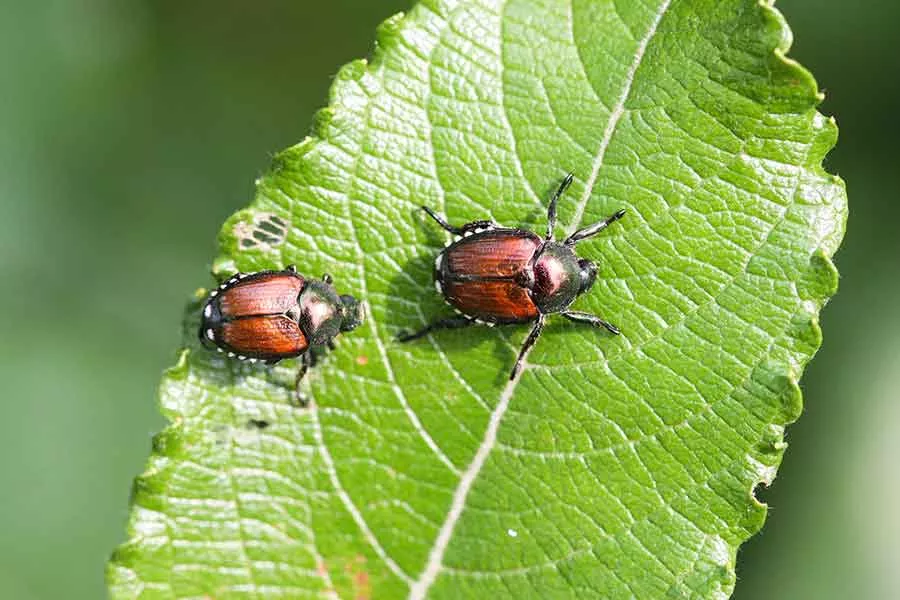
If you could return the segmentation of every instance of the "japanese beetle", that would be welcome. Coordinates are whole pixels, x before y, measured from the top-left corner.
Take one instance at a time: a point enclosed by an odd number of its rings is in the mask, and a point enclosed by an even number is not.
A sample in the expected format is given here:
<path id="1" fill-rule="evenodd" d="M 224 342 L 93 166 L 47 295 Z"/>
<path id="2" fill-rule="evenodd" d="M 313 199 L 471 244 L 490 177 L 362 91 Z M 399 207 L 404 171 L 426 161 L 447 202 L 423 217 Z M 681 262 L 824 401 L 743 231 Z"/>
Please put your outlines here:
<path id="1" fill-rule="evenodd" d="M 361 304 L 352 296 L 336 294 L 330 275 L 324 275 L 321 281 L 307 279 L 291 264 L 285 270 L 235 274 L 210 293 L 203 307 L 199 336 L 204 345 L 211 346 L 233 358 L 253 363 L 259 360 L 271 365 L 283 359 L 303 355 L 303 361 L 297 377 L 298 384 L 314 360 L 312 349 L 323 345 L 331 346 L 333 338 L 341 332 L 350 331 L 360 325 L 364 317 Z"/>
<path id="2" fill-rule="evenodd" d="M 434 276 L 436 289 L 460 315 L 438 320 L 415 333 L 401 333 L 397 338 L 402 342 L 417 339 L 436 329 L 465 327 L 477 322 L 489 325 L 534 323 L 530 334 L 524 342 L 510 375 L 510 380 L 514 379 L 519 371 L 525 354 L 535 344 L 543 329 L 546 315 L 558 313 L 570 320 L 604 328 L 614 334 L 620 334 L 615 326 L 592 314 L 567 310 L 577 297 L 591 288 L 596 279 L 597 267 L 592 261 L 579 258 L 574 251 L 575 244 L 599 233 L 626 214 L 622 209 L 606 219 L 575 232 L 560 243 L 553 240 L 557 202 L 573 181 L 571 172 L 563 180 L 549 202 L 547 231 L 544 238 L 529 230 L 501 227 L 489 220 L 475 221 L 458 227 L 451 225 L 427 206 L 421 208 L 445 230 L 459 237 L 445 248 L 436 258 Z"/>

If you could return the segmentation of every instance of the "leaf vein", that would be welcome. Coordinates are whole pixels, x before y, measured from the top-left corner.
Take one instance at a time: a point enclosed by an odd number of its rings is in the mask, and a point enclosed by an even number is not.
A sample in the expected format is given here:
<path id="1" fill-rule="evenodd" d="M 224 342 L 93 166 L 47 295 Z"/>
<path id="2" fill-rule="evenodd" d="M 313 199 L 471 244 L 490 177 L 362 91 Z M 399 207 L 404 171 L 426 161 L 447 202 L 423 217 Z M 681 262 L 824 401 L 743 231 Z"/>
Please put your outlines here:
<path id="1" fill-rule="evenodd" d="M 569 234 L 573 233 L 580 227 L 587 204 L 591 196 L 601 168 L 608 147 L 616 130 L 618 124 L 625 111 L 625 105 L 631 93 L 636 73 L 641 64 L 649 44 L 656 32 L 660 23 L 672 0 L 663 0 L 655 14 L 654 19 L 645 35 L 640 41 L 633 61 L 626 76 L 622 92 L 614 107 L 603 135 L 588 178 L 585 183 L 585 190 L 576 207 Z"/>

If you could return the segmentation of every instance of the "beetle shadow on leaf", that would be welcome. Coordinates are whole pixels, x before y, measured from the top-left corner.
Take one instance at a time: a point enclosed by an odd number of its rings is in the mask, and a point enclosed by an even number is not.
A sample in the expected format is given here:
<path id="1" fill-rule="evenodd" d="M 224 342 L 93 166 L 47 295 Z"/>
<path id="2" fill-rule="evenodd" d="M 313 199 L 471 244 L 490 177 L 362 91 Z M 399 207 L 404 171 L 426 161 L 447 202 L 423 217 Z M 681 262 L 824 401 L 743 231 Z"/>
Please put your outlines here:
<path id="1" fill-rule="evenodd" d="M 591 363 L 602 364 L 608 359 L 607 351 L 616 343 L 617 337 L 603 328 L 590 326 L 586 324 L 570 322 L 560 315 L 550 314 L 547 319 L 547 323 L 531 355 L 533 361 L 554 366 L 573 364 L 587 365 Z"/>
<path id="2" fill-rule="evenodd" d="M 532 230 L 540 236 L 543 237 L 546 228 L 547 214 L 546 210 L 536 206 L 531 210 L 523 214 L 517 219 L 515 223 L 511 223 L 509 226 L 528 230 Z"/>
<path id="3" fill-rule="evenodd" d="M 433 318 L 437 318 L 447 306 L 436 292 L 432 283 L 434 258 L 440 250 L 435 248 L 430 256 L 431 248 L 403 263 L 389 282 L 388 293 L 382 308 L 385 312 L 385 322 L 381 325 L 387 325 L 389 334 L 394 337 L 404 331 L 417 331 Z"/>

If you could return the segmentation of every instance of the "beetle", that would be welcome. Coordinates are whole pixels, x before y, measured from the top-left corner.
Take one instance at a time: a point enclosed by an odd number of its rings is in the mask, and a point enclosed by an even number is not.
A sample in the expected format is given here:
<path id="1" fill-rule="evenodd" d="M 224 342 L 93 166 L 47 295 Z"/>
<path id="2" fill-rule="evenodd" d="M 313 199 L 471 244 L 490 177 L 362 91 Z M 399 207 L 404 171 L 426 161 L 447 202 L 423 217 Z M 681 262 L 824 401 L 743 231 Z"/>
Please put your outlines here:
<path id="1" fill-rule="evenodd" d="M 595 315 L 567 309 L 577 297 L 590 289 L 596 280 L 597 266 L 591 260 L 579 258 L 574 251 L 575 244 L 598 234 L 625 214 L 625 210 L 620 210 L 604 220 L 578 230 L 561 242 L 555 241 L 553 236 L 558 201 L 573 181 L 573 173 L 568 173 L 552 196 L 548 209 L 548 222 L 546 234 L 543 238 L 530 230 L 502 227 L 488 220 L 474 221 L 461 226 L 453 226 L 426 205 L 421 207 L 439 226 L 458 237 L 441 251 L 435 260 L 434 279 L 436 289 L 459 314 L 453 317 L 440 319 L 413 333 L 403 332 L 397 337 L 401 343 L 417 339 L 436 329 L 459 328 L 478 323 L 490 325 L 534 323 L 529 335 L 523 343 L 510 375 L 510 380 L 514 379 L 520 370 L 525 355 L 538 339 L 544 327 L 546 314 L 559 314 L 572 321 L 603 328 L 616 335 L 620 333 L 617 327 Z"/>
<path id="2" fill-rule="evenodd" d="M 351 295 L 338 295 L 332 284 L 332 278 L 326 274 L 321 281 L 308 279 L 299 273 L 293 264 L 283 270 L 235 274 L 208 295 L 202 310 L 199 337 L 206 347 L 214 347 L 231 358 L 252 363 L 260 361 L 273 365 L 283 359 L 302 356 L 303 360 L 296 381 L 298 385 L 315 359 L 313 349 L 318 346 L 333 346 L 333 338 L 341 332 L 351 331 L 363 323 L 364 315 L 362 304 Z"/>

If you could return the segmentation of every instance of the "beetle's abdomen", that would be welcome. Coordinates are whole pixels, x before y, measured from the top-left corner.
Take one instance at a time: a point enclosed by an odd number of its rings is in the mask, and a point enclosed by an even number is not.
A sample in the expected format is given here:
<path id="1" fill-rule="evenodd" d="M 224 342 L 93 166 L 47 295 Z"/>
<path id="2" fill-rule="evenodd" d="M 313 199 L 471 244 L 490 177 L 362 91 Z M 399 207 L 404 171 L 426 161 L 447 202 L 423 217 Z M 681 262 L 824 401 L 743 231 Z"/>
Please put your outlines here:
<path id="1" fill-rule="evenodd" d="M 296 305 L 299 294 L 304 284 L 304 278 L 299 274 L 287 272 L 265 272 L 247 276 L 226 288 L 217 296 L 220 316 L 225 319 L 255 315 L 283 314 Z"/>
<path id="2" fill-rule="evenodd" d="M 236 319 L 223 322 L 214 331 L 216 344 L 236 354 L 252 358 L 285 358 L 299 355 L 308 348 L 308 341 L 296 321 L 282 315 L 271 315 Z"/>
<path id="3" fill-rule="evenodd" d="M 290 268 L 283 271 L 267 271 L 246 275 L 237 274 L 212 291 L 203 309 L 199 334 L 204 343 L 213 343 L 221 351 L 243 359 L 258 359 L 272 361 L 300 355 L 308 348 L 309 342 L 295 316 L 299 313 L 298 297 L 306 284 L 305 279 Z"/>
<path id="4" fill-rule="evenodd" d="M 538 317 L 538 311 L 527 290 L 512 280 L 483 280 L 466 281 L 445 281 L 443 285 L 444 296 L 449 303 L 464 314 L 489 322 L 506 323 L 530 321 Z"/>
<path id="5" fill-rule="evenodd" d="M 532 265 L 533 258 L 543 242 L 538 236 L 531 232 L 513 229 L 491 229 L 465 237 L 447 247 L 440 256 L 436 265 L 436 279 L 447 302 L 464 314 L 487 322 L 506 323 L 525 322 L 537 318 L 538 310 L 531 298 L 527 285 L 533 282 Z"/>
<path id="6" fill-rule="evenodd" d="M 535 253 L 542 243 L 542 239 L 530 232 L 512 229 L 493 229 L 465 237 L 447 247 L 443 252 L 445 273 L 467 277 L 513 277 L 529 265 Z"/>

